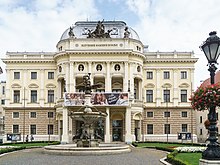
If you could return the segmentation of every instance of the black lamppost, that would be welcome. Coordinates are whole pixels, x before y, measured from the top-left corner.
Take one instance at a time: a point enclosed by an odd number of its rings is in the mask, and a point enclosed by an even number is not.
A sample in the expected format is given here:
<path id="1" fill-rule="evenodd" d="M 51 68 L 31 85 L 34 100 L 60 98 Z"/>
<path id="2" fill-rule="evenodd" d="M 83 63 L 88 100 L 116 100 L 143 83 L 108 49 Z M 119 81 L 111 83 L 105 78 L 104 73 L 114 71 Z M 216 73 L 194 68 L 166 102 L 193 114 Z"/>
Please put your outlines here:
<path id="1" fill-rule="evenodd" d="M 217 121 L 216 106 L 214 105 L 213 104 L 210 108 L 208 116 L 208 119 L 210 123 L 210 125 L 208 129 L 209 131 L 209 136 L 207 140 L 209 143 L 206 150 L 202 153 L 202 158 L 208 160 L 220 160 L 220 149 L 219 145 L 217 141 L 217 130 L 216 123 Z M 217 68 L 215 65 L 216 63 L 217 65 L 217 60 L 220 54 L 220 38 L 217 36 L 215 31 L 209 33 L 210 37 L 207 38 L 207 39 L 200 47 L 204 53 L 208 61 L 208 65 L 209 67 L 208 71 L 210 72 L 210 76 L 211 84 L 214 84 L 215 72 Z"/>

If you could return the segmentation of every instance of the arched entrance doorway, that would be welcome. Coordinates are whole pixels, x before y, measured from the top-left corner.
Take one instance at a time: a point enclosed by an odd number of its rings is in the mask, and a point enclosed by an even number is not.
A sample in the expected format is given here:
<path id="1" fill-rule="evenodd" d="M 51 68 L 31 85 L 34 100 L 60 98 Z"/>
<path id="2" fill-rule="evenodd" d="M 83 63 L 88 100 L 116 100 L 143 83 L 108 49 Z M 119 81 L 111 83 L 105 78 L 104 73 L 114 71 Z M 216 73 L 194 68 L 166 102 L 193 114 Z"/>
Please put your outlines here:
<path id="1" fill-rule="evenodd" d="M 141 141 L 141 123 L 142 117 L 141 113 L 138 113 L 134 114 L 133 118 L 135 122 L 135 140 L 137 141 Z"/>

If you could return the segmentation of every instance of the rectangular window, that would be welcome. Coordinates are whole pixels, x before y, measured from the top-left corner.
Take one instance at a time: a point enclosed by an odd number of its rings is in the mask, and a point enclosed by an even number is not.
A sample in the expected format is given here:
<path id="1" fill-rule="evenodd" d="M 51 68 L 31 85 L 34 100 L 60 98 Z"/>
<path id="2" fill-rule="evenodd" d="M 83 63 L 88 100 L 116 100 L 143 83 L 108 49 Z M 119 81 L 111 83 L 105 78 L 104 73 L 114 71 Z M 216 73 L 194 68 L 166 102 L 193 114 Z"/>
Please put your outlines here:
<path id="1" fill-rule="evenodd" d="M 54 72 L 48 72 L 48 79 L 54 79 Z"/>
<path id="2" fill-rule="evenodd" d="M 187 130 L 187 124 L 182 124 L 182 132 L 187 132 L 188 128 Z"/>
<path id="3" fill-rule="evenodd" d="M 164 112 L 164 117 L 170 117 L 170 112 Z"/>
<path id="4" fill-rule="evenodd" d="M 153 102 L 153 90 L 147 90 L 146 93 L 146 102 Z"/>
<path id="5" fill-rule="evenodd" d="M 36 135 L 36 125 L 30 125 L 30 134 L 32 135 Z"/>
<path id="6" fill-rule="evenodd" d="M 54 90 L 48 90 L 48 103 L 54 103 Z"/>
<path id="7" fill-rule="evenodd" d="M 181 102 L 187 102 L 187 90 L 181 90 Z"/>
<path id="8" fill-rule="evenodd" d="M 185 71 L 181 71 L 181 79 L 187 79 L 187 72 Z"/>
<path id="9" fill-rule="evenodd" d="M 200 123 L 202 123 L 202 116 L 200 116 Z"/>
<path id="10" fill-rule="evenodd" d="M 53 134 L 53 125 L 49 124 L 48 127 L 48 135 L 51 134 L 49 135 Z"/>
<path id="11" fill-rule="evenodd" d="M 170 79 L 170 72 L 168 71 L 164 71 L 164 79 Z"/>
<path id="12" fill-rule="evenodd" d="M 37 103 L 37 91 L 35 90 L 31 90 L 31 103 Z"/>
<path id="13" fill-rule="evenodd" d="M 153 134 L 153 124 L 147 124 L 147 134 Z"/>
<path id="14" fill-rule="evenodd" d="M 153 117 L 153 112 L 147 112 L 147 117 Z"/>
<path id="15" fill-rule="evenodd" d="M 147 79 L 153 79 L 153 72 L 148 71 L 147 74 Z"/>
<path id="16" fill-rule="evenodd" d="M 170 90 L 164 90 L 164 102 L 170 102 Z"/>
<path id="17" fill-rule="evenodd" d="M 30 112 L 30 118 L 36 118 L 36 112 Z"/>
<path id="18" fill-rule="evenodd" d="M 48 112 L 48 118 L 53 118 L 54 117 L 54 113 L 52 112 Z"/>
<path id="19" fill-rule="evenodd" d="M 165 124 L 164 127 L 164 134 L 170 134 L 170 124 Z"/>
<path id="20" fill-rule="evenodd" d="M 15 133 L 19 133 L 19 125 L 13 125 L 13 129 L 12 127 L 13 131 L 11 132 Z"/>
<path id="21" fill-rule="evenodd" d="M 19 112 L 13 112 L 13 118 L 19 118 Z"/>
<path id="22" fill-rule="evenodd" d="M 20 72 L 14 72 L 14 79 L 20 79 Z"/>
<path id="23" fill-rule="evenodd" d="M 200 135 L 204 134 L 203 133 L 202 129 L 200 129 Z"/>
<path id="24" fill-rule="evenodd" d="M 3 98 L 1 101 L 1 105 L 5 105 L 5 100 Z"/>
<path id="25" fill-rule="evenodd" d="M 31 79 L 37 79 L 37 72 L 31 72 Z"/>
<path id="26" fill-rule="evenodd" d="M 2 95 L 5 95 L 5 86 L 2 86 Z"/>
<path id="27" fill-rule="evenodd" d="M 20 101 L 20 91 L 18 90 L 14 90 L 14 103 L 19 103 Z"/>
<path id="28" fill-rule="evenodd" d="M 187 117 L 187 111 L 183 111 L 182 113 L 182 117 Z"/>

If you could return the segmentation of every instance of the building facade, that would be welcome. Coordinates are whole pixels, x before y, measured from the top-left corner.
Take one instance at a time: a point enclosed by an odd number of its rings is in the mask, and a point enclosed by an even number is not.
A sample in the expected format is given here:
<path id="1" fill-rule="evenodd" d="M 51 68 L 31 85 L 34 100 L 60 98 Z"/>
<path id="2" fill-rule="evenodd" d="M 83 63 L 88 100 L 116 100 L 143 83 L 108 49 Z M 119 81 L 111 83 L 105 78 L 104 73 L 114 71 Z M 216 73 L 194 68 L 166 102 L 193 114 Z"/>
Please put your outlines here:
<path id="1" fill-rule="evenodd" d="M 7 52 L 6 57 L 2 59 L 6 66 L 6 93 L 4 111 L 5 109 L 5 135 L 4 142 L 10 141 L 9 134 L 17 134 L 21 137 L 17 141 L 22 141 L 28 135 L 33 135 L 35 140 L 58 140 L 64 143 L 72 143 L 72 139 L 80 127 L 81 123 L 73 119 L 70 112 L 78 111 L 83 105 L 83 90 L 76 88 L 82 84 L 84 75 L 91 73 L 91 80 L 92 84 L 100 84 L 102 86 L 93 91 L 93 95 L 100 94 L 104 94 L 107 99 L 105 104 L 93 103 L 95 109 L 104 112 L 108 115 L 105 120 L 100 121 L 103 129 L 103 142 L 109 142 L 120 141 L 129 143 L 133 141 L 180 141 L 192 138 L 197 142 L 195 113 L 191 108 L 190 103 L 188 99 L 192 93 L 194 78 L 194 65 L 198 59 L 194 57 L 194 52 L 149 52 L 147 48 L 140 40 L 138 34 L 123 21 L 90 22 L 76 22 L 74 26 L 65 30 L 56 46 L 57 52 Z M 126 94 L 128 96 L 126 104 L 116 104 L 122 94 Z M 71 94 L 78 97 L 73 99 L 74 103 L 66 102 Z M 191 133 L 190 137 L 179 138 L 180 133 Z M 77 98 L 81 103 L 76 103 Z"/>

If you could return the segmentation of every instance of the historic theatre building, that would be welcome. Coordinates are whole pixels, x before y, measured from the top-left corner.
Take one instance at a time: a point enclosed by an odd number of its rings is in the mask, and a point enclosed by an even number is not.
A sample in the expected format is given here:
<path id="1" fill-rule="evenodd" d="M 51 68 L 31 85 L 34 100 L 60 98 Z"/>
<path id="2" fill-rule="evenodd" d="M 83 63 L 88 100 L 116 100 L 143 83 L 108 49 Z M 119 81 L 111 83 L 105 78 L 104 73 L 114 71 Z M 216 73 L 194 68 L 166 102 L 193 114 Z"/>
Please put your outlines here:
<path id="1" fill-rule="evenodd" d="M 7 52 L 5 58 L 2 59 L 6 66 L 5 106 L 3 106 L 5 113 L 5 131 L 4 142 L 9 142 L 12 135 L 16 135 L 17 141 L 22 141 L 23 137 L 33 135 L 34 140 L 56 140 L 66 143 L 72 143 L 72 139 L 82 124 L 71 116 L 71 112 L 77 111 L 84 106 L 84 90 L 77 88 L 83 81 L 83 76 L 91 73 L 90 77 L 92 84 L 101 84 L 101 87 L 94 90 L 92 94 L 91 103 L 96 110 L 108 113 L 107 117 L 96 124 L 103 129 L 102 135 L 104 142 L 125 142 L 129 143 L 133 141 L 164 141 L 197 140 L 195 120 L 195 114 L 190 105 L 189 98 L 192 92 L 194 84 L 194 65 L 197 60 L 192 52 L 150 52 L 147 47 L 140 40 L 138 34 L 123 21 L 87 21 L 83 22 L 76 22 L 75 25 L 65 30 L 56 46 L 57 52 Z M 184 135 L 183 139 L 179 137 L 180 133 Z"/>

